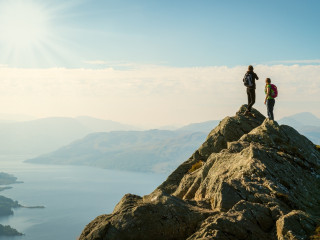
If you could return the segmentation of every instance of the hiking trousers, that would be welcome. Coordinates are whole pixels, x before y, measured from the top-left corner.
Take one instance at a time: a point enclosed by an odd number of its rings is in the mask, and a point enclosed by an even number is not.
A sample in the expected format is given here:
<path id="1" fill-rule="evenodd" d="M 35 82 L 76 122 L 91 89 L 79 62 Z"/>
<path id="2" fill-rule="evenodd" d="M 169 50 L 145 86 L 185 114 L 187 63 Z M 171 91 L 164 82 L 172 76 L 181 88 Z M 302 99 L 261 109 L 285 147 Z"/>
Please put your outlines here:
<path id="1" fill-rule="evenodd" d="M 274 116 L 273 111 L 275 103 L 275 99 L 267 99 L 266 106 L 267 104 L 267 110 L 268 118 L 272 120 L 274 120 Z"/>
<path id="2" fill-rule="evenodd" d="M 250 112 L 253 105 L 254 105 L 256 96 L 255 93 L 255 89 L 253 88 L 247 88 L 248 104 L 247 110 Z"/>

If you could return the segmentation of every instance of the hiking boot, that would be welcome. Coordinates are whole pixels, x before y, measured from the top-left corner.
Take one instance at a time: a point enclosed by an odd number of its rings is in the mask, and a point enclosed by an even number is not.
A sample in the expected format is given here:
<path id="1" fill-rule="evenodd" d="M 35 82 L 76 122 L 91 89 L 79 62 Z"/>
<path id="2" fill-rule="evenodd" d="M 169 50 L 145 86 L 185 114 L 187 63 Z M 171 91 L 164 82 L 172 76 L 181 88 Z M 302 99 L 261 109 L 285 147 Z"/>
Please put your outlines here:
<path id="1" fill-rule="evenodd" d="M 251 114 L 247 109 L 244 113 L 244 116 L 249 116 Z"/>
<path id="2" fill-rule="evenodd" d="M 247 110 L 244 112 L 244 116 L 253 117 L 255 118 L 256 116 L 252 113 L 250 113 L 252 112 Z"/>

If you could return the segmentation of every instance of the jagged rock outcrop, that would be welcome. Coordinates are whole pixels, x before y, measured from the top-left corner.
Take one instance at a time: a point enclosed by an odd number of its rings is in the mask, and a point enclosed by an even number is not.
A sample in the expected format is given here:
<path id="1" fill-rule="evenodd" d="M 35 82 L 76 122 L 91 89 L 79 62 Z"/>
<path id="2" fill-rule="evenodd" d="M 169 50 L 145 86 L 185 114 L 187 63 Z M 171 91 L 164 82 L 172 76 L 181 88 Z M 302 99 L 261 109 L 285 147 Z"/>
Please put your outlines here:
<path id="1" fill-rule="evenodd" d="M 313 143 L 292 128 L 284 125 L 280 126 L 275 122 L 264 118 L 258 111 L 254 111 L 255 117 L 243 117 L 244 106 L 234 117 L 227 117 L 211 132 L 205 142 L 187 161 L 182 164 L 152 194 L 142 197 L 126 194 L 111 214 L 99 216 L 84 229 L 79 240 L 126 239 L 186 239 L 190 240 L 203 239 L 250 239 L 255 240 L 262 239 L 308 239 L 320 222 L 320 153 L 316 148 Z M 199 168 L 191 171 L 193 165 L 200 162 Z"/>

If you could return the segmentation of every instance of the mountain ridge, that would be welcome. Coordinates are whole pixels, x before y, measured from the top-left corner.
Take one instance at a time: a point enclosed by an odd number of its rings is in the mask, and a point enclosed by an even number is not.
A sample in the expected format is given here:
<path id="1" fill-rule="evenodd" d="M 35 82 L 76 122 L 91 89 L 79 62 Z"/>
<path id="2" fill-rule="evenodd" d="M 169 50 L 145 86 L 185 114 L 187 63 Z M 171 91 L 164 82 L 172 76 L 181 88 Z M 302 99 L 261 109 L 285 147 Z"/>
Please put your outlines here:
<path id="1" fill-rule="evenodd" d="M 279 120 L 279 123 L 289 125 L 294 128 L 307 137 L 316 144 L 320 144 L 320 119 L 313 114 L 309 112 L 304 112 L 296 114 L 286 117 L 285 117 Z"/>
<path id="2" fill-rule="evenodd" d="M 177 129 L 175 130 L 178 131 L 185 131 L 202 132 L 206 132 L 206 133 L 219 124 L 220 120 L 212 120 L 203 122 L 196 123 L 192 123 L 184 126 Z"/>
<path id="3" fill-rule="evenodd" d="M 193 152 L 194 148 L 198 147 L 205 138 L 205 134 L 201 132 L 182 132 L 163 130 L 150 130 L 146 131 L 115 131 L 107 133 L 92 133 L 83 138 L 73 142 L 53 152 L 46 154 L 27 160 L 27 162 L 41 164 L 53 164 L 84 165 L 112 169 L 135 171 L 141 171 L 166 172 L 173 169 L 185 159 L 189 155 Z"/>
<path id="4" fill-rule="evenodd" d="M 188 160 L 183 163 L 157 188 L 150 194 L 142 197 L 130 194 L 125 195 L 117 205 L 112 213 L 99 216 L 85 227 L 79 240 L 118 239 L 184 239 L 192 240 L 199 239 L 269 239 L 307 239 L 315 230 L 320 221 L 320 153 L 313 143 L 289 126 L 279 125 L 275 122 L 267 119 L 254 108 L 255 118 L 243 116 L 246 107 L 242 106 L 235 116 L 223 119 L 217 127 L 211 131 L 206 140 L 201 146 Z M 200 162 L 199 167 L 194 169 L 191 167 Z"/>
<path id="5" fill-rule="evenodd" d="M 279 122 L 289 124 L 296 128 L 298 126 L 316 126 L 320 127 L 320 119 L 316 116 L 313 114 L 309 112 L 302 112 L 296 114 L 281 118 L 279 121 Z"/>
<path id="6" fill-rule="evenodd" d="M 136 128 L 131 126 L 111 121 L 98 119 L 87 117 L 72 118 L 64 117 L 53 117 L 49 118 L 45 118 L 28 121 L 4 123 L 0 123 L 0 151 L 4 154 L 43 154 L 50 151 L 53 151 L 82 137 L 83 137 L 92 132 L 122 130 L 133 130 Z"/>

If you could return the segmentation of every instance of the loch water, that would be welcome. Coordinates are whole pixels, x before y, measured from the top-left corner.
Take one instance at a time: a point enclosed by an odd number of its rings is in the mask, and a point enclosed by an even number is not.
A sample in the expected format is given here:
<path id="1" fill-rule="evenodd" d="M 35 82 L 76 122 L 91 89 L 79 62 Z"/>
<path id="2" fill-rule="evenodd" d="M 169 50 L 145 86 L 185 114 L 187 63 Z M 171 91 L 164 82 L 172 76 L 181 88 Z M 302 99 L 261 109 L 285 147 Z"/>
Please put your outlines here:
<path id="1" fill-rule="evenodd" d="M 25 234 L 24 236 L 14 237 L 0 237 L 1 240 L 76 240 L 85 226 L 98 215 L 110 213 L 125 193 L 130 193 L 142 196 L 150 193 L 167 178 L 167 174 L 144 173 L 102 169 L 92 167 L 82 166 L 40 165 L 32 164 L 23 162 L 28 156 L 0 156 L 0 172 L 6 172 L 14 175 L 24 183 L 13 184 L 11 189 L 0 192 L 0 195 L 16 200 L 23 206 L 45 206 L 45 208 L 20 208 L 14 209 L 14 215 L 0 218 L 0 224 L 10 226 Z"/>

